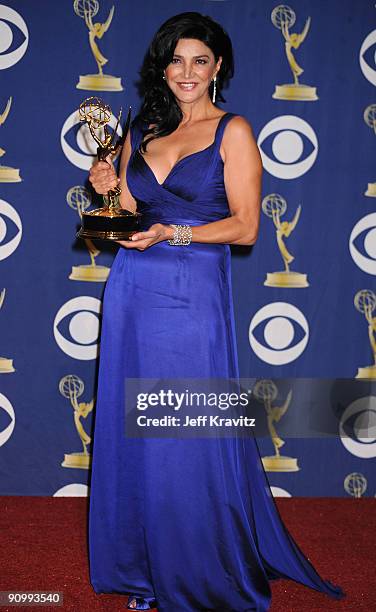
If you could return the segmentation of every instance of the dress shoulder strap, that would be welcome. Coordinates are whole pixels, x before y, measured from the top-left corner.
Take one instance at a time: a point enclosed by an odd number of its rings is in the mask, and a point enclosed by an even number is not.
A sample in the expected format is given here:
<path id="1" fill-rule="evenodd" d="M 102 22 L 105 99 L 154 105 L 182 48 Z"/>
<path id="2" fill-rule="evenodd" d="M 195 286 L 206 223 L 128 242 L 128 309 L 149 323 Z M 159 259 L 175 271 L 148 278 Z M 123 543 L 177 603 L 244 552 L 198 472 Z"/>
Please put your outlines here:
<path id="1" fill-rule="evenodd" d="M 136 151 L 138 148 L 143 137 L 143 133 L 141 128 L 141 124 L 140 120 L 138 116 L 136 116 L 132 122 L 130 128 L 131 142 L 131 146 L 132 152 Z"/>
<path id="2" fill-rule="evenodd" d="M 131 142 L 132 152 L 136 150 L 139 146 L 143 138 L 142 123 L 140 120 L 139 116 L 136 116 L 132 122 L 130 127 L 131 137 Z M 215 141 L 216 148 L 219 148 L 222 140 L 224 130 L 229 121 L 234 117 L 238 115 L 230 112 L 226 112 L 220 119 L 217 126 L 215 136 Z"/>
<path id="3" fill-rule="evenodd" d="M 207 183 L 213 175 L 217 168 L 218 164 L 222 159 L 220 154 L 220 150 L 224 131 L 226 127 L 229 122 L 233 117 L 238 116 L 234 113 L 226 112 L 220 119 L 217 126 L 215 135 L 215 139 L 213 145 L 212 154 L 209 161 L 207 177 L 205 178 Z"/>
<path id="4" fill-rule="evenodd" d="M 216 148 L 219 150 L 222 140 L 223 135 L 225 128 L 230 120 L 237 115 L 233 113 L 229 112 L 226 112 L 220 119 L 216 130 L 215 139 Z"/>

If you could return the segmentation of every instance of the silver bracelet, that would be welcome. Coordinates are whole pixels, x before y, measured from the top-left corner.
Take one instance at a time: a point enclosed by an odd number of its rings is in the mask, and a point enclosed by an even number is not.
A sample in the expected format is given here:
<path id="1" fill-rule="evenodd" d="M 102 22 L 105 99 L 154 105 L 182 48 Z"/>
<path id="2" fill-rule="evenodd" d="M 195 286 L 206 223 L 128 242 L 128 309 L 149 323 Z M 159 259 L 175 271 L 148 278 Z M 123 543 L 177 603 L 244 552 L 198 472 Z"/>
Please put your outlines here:
<path id="1" fill-rule="evenodd" d="M 189 245 L 191 241 L 192 237 L 192 228 L 188 225 L 178 225 L 170 224 L 170 226 L 174 228 L 173 238 L 168 240 L 169 245 Z"/>

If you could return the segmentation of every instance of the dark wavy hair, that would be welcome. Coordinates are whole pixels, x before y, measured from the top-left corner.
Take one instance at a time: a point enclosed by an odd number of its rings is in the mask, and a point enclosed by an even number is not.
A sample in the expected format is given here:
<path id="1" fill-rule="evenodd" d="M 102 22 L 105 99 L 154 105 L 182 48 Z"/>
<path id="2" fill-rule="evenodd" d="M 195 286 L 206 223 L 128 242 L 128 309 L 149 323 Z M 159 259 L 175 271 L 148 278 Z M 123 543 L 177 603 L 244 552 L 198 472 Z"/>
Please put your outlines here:
<path id="1" fill-rule="evenodd" d="M 140 72 L 140 79 L 138 83 L 138 88 L 143 101 L 138 118 L 144 137 L 150 135 L 140 146 L 140 151 L 145 153 L 147 144 L 155 138 L 169 135 L 177 128 L 183 117 L 182 112 L 173 94 L 163 78 L 163 73 L 165 69 L 172 60 L 178 40 L 187 38 L 200 40 L 213 52 L 216 61 L 222 56 L 221 66 L 217 76 L 217 100 L 225 102 L 222 92 L 223 88 L 227 86 L 234 73 L 234 65 L 232 45 L 230 38 L 221 25 L 208 16 L 203 15 L 197 12 L 185 12 L 170 18 L 157 31 L 145 56 Z M 208 94 L 212 95 L 212 83 Z M 149 124 L 154 124 L 154 128 L 149 128 Z"/>

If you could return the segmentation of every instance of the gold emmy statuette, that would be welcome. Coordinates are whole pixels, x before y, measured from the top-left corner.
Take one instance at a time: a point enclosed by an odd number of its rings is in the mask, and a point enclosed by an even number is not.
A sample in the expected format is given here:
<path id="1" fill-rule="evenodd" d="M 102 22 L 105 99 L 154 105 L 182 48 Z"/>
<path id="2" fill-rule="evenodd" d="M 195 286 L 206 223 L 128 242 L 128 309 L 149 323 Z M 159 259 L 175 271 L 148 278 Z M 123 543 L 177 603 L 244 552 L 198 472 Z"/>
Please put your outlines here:
<path id="1" fill-rule="evenodd" d="M 141 214 L 137 212 L 133 213 L 121 207 L 119 199 L 121 189 L 118 185 L 104 197 L 104 207 L 90 212 L 82 212 L 81 218 L 82 226 L 77 236 L 82 238 L 114 240 L 125 240 L 138 231 Z M 129 109 L 128 115 L 122 138 L 117 141 L 114 146 L 113 142 L 121 116 L 121 110 L 112 136 L 108 131 L 108 127 L 112 114 L 110 107 L 97 97 L 91 97 L 84 100 L 79 107 L 80 119 L 86 122 L 92 136 L 98 145 L 97 154 L 99 160 L 104 161 L 109 154 L 115 154 L 126 138 L 130 122 L 131 110 Z M 101 131 L 102 140 L 97 136 L 96 131 Z"/>
<path id="2" fill-rule="evenodd" d="M 304 71 L 297 63 L 292 51 L 294 49 L 298 49 L 306 37 L 310 26 L 310 16 L 307 20 L 302 33 L 290 33 L 288 29 L 294 25 L 296 18 L 295 12 L 288 5 L 279 5 L 273 9 L 271 16 L 271 20 L 274 26 L 282 31 L 283 36 L 285 40 L 285 48 L 286 54 L 294 79 L 294 83 L 288 84 L 276 85 L 275 91 L 273 95 L 274 99 L 305 101 L 313 101 L 318 99 L 316 91 L 316 87 L 300 84 L 298 78 Z"/>
<path id="3" fill-rule="evenodd" d="M 358 372 L 356 378 L 376 380 L 376 317 L 373 317 L 372 314 L 376 307 L 376 296 L 374 292 L 370 290 L 361 290 L 354 296 L 354 304 L 357 310 L 365 315 L 365 317 L 368 323 L 368 332 L 374 363 L 368 366 L 358 368 Z"/>
<path id="4" fill-rule="evenodd" d="M 0 356 L 0 373 L 11 373 L 15 371 L 13 364 L 13 360 L 3 357 Z M 5 287 L 0 293 L 0 310 L 4 301 L 6 289 L 5 291 Z"/>
<path id="5" fill-rule="evenodd" d="M 356 498 L 361 498 L 365 492 L 367 488 L 367 480 L 363 474 L 359 473 L 351 473 L 346 476 L 344 482 L 344 488 L 347 493 L 352 496 Z"/>
<path id="6" fill-rule="evenodd" d="M 364 114 L 364 120 L 368 126 L 372 128 L 376 135 L 376 104 L 372 104 L 365 109 Z M 372 182 L 374 183 L 369 183 L 366 191 L 364 195 L 371 197 L 376 197 L 376 182 Z"/>
<path id="7" fill-rule="evenodd" d="M 77 399 L 81 396 L 84 390 L 84 383 L 77 375 L 67 375 L 60 380 L 59 387 L 59 391 L 65 398 L 69 399 L 74 410 L 74 420 L 77 431 L 83 446 L 83 452 L 76 452 L 64 455 L 64 461 L 60 464 L 64 467 L 83 469 L 89 469 L 91 465 L 91 456 L 88 452 L 87 447 L 91 442 L 91 438 L 84 429 L 81 422 L 81 417 L 86 418 L 93 408 L 94 404 L 94 399 L 89 403 L 78 403 Z"/>
<path id="8" fill-rule="evenodd" d="M 292 391 L 290 390 L 283 406 L 279 407 L 272 407 L 272 402 L 277 396 L 277 386 L 270 380 L 259 380 L 254 387 L 254 394 L 257 399 L 264 404 L 267 414 L 268 429 L 270 434 L 275 451 L 274 456 L 267 456 L 262 458 L 262 462 L 265 470 L 269 472 L 292 472 L 300 469 L 295 458 L 284 456 L 280 454 L 280 448 L 286 443 L 278 435 L 275 428 L 274 423 L 279 421 L 286 412 L 291 401 Z"/>
<path id="9" fill-rule="evenodd" d="M 85 20 L 85 23 L 89 31 L 89 39 L 90 47 L 98 67 L 98 73 L 80 76 L 79 81 L 75 88 L 86 90 L 103 91 L 122 91 L 123 89 L 121 82 L 121 78 L 109 75 L 103 74 L 103 66 L 109 61 L 101 53 L 96 43 L 96 39 L 100 40 L 110 27 L 114 12 L 114 6 L 112 6 L 107 19 L 104 23 L 93 23 L 92 19 L 98 12 L 99 8 L 99 4 L 98 0 L 74 0 L 74 10 L 77 15 Z"/>
<path id="10" fill-rule="evenodd" d="M 267 273 L 267 277 L 263 284 L 266 286 L 288 288 L 303 288 L 309 286 L 306 274 L 292 271 L 289 269 L 289 265 L 294 259 L 285 246 L 284 239 L 290 236 L 291 232 L 295 229 L 301 212 L 300 204 L 295 214 L 294 219 L 290 222 L 285 221 L 281 222 L 280 217 L 287 211 L 287 204 L 284 198 L 278 194 L 270 194 L 263 199 L 262 204 L 262 209 L 265 214 L 273 220 L 276 230 L 277 243 L 285 265 L 285 270 L 277 272 Z"/>
<path id="11" fill-rule="evenodd" d="M 86 246 L 88 250 L 91 259 L 91 263 L 86 265 L 73 266 L 69 279 L 78 281 L 99 282 L 105 282 L 108 277 L 110 269 L 105 266 L 95 264 L 95 258 L 99 255 L 100 251 L 93 243 L 90 239 L 85 239 Z M 90 192 L 82 186 L 75 186 L 68 190 L 66 199 L 68 204 L 72 209 L 77 211 L 82 220 L 82 213 L 90 207 L 91 201 Z"/>
<path id="12" fill-rule="evenodd" d="M 0 182 L 18 182 L 22 181 L 19 173 L 19 169 L 16 169 L 8 166 L 4 166 L 0 164 Z M 12 97 L 10 97 L 7 102 L 4 112 L 0 116 L 0 126 L 5 122 L 8 116 L 11 107 L 12 101 Z M 6 151 L 0 147 L 0 158 L 4 155 Z"/>

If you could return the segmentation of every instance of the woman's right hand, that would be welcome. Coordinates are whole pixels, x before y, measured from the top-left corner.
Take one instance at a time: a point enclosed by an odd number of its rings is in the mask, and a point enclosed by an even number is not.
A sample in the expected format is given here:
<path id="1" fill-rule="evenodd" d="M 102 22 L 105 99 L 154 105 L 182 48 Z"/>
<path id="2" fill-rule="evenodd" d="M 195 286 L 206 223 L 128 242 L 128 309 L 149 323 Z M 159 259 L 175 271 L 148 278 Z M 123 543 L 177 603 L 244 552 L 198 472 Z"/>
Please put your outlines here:
<path id="1" fill-rule="evenodd" d="M 115 188 L 119 184 L 120 180 L 117 175 L 112 160 L 111 155 L 107 155 L 106 161 L 96 161 L 90 170 L 89 176 L 89 180 L 97 193 L 105 196 L 110 190 Z"/>

